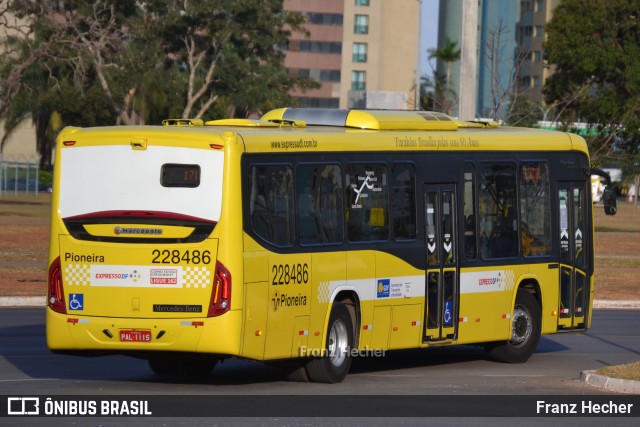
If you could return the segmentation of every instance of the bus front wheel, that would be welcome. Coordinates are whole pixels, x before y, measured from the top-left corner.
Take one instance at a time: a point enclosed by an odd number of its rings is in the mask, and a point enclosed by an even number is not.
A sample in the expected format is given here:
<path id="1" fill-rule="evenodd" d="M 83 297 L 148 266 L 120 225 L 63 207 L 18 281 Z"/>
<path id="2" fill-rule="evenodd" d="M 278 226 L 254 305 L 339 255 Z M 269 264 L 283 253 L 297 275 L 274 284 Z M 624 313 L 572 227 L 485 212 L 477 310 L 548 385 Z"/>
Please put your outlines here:
<path id="1" fill-rule="evenodd" d="M 536 349 L 541 335 L 541 309 L 534 295 L 524 289 L 520 289 L 517 294 L 512 319 L 512 331 L 510 340 L 492 343 L 488 344 L 486 347 L 490 357 L 497 361 L 509 363 L 523 363 L 527 361 Z"/>
<path id="2" fill-rule="evenodd" d="M 309 379 L 314 382 L 333 383 L 337 383 L 343 381 L 349 371 L 351 363 L 351 351 L 354 341 L 353 327 L 350 313 L 346 306 L 340 303 L 334 303 L 331 311 L 328 328 L 327 339 L 323 356 L 309 361 L 306 366 L 306 371 Z"/>

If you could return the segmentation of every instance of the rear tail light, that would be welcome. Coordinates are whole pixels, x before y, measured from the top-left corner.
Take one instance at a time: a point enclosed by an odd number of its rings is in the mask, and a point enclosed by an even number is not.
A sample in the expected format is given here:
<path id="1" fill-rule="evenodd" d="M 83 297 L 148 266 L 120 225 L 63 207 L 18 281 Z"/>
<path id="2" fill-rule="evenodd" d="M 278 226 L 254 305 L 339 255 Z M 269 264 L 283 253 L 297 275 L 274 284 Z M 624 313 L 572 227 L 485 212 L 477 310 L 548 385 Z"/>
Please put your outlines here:
<path id="1" fill-rule="evenodd" d="M 218 261 L 217 260 L 210 303 L 208 313 L 208 317 L 214 317 L 225 313 L 230 310 L 231 298 L 231 292 L 232 282 L 230 273 L 223 264 Z"/>
<path id="2" fill-rule="evenodd" d="M 64 295 L 62 278 L 60 262 L 60 258 L 58 256 L 51 265 L 49 271 L 49 275 L 47 300 L 47 304 L 52 310 L 66 315 L 66 308 L 64 299 Z"/>

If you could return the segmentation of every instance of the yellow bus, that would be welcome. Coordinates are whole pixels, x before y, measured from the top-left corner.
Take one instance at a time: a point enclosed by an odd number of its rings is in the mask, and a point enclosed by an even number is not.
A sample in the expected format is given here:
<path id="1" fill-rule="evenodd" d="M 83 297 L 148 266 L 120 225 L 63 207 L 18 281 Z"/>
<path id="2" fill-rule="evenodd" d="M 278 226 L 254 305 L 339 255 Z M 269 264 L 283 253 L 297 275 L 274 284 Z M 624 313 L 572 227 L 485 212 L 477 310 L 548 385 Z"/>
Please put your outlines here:
<path id="1" fill-rule="evenodd" d="M 283 108 L 266 113 L 260 120 L 166 120 L 163 126 L 66 128 L 57 137 L 53 191 L 46 326 L 48 347 L 58 353 L 83 355 L 122 354 L 145 358 L 155 373 L 165 375 L 208 375 L 217 362 L 231 356 L 267 362 L 290 362 L 290 377 L 320 382 L 341 382 L 347 375 L 352 359 L 364 352 L 463 344 L 482 344 L 497 361 L 525 362 L 535 350 L 541 334 L 584 330 L 590 327 L 594 287 L 591 174 L 587 145 L 580 136 L 552 131 L 499 127 L 495 123 L 457 122 L 444 114 L 416 111 L 374 111 Z M 615 198 L 608 189 L 604 210 L 615 213 Z"/>

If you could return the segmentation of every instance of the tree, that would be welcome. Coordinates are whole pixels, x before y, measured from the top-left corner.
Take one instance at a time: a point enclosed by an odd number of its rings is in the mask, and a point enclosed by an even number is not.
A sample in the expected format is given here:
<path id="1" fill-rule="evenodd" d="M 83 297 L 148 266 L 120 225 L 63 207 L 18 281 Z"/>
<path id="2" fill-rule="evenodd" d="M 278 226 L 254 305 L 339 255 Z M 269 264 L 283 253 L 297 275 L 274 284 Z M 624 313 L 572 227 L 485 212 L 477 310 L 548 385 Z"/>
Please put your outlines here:
<path id="1" fill-rule="evenodd" d="M 450 86 L 452 64 L 460 59 L 461 55 L 461 49 L 457 47 L 457 42 L 452 40 L 447 37 L 442 47 L 438 49 L 428 49 L 429 59 L 435 58 L 439 61 L 444 62 L 446 70 L 445 87 L 443 91 L 445 95 L 443 100 L 441 101 L 445 108 L 445 113 L 450 114 L 451 108 L 455 101 L 452 99 L 448 99 L 447 95 L 451 89 Z"/>
<path id="2" fill-rule="evenodd" d="M 289 91 L 293 89 L 305 90 L 319 85 L 309 79 L 289 76 L 284 66 L 284 53 L 279 47 L 286 46 L 292 31 L 301 31 L 305 19 L 301 14 L 283 11 L 283 0 L 216 0 L 166 1 L 149 1 L 146 19 L 147 32 L 160 32 L 164 43 L 163 48 L 167 58 L 180 71 L 185 82 L 184 101 L 181 117 L 203 118 L 215 104 L 226 105 L 227 111 L 246 116 L 260 111 L 265 107 L 270 108 L 290 103 Z"/>
<path id="3" fill-rule="evenodd" d="M 174 117 L 215 118 L 230 112 L 244 116 L 291 102 L 289 90 L 318 87 L 311 79 L 290 77 L 284 66 L 284 54 L 281 47 L 286 45 L 291 31 L 301 31 L 304 20 L 301 14 L 283 11 L 283 0 L 151 0 L 143 2 L 132 0 L 64 0 L 17 1 L 0 0 L 0 25 L 5 27 L 5 54 L 0 60 L 0 117 L 11 115 L 11 126 L 29 117 L 44 125 L 53 112 L 59 112 L 63 123 L 81 125 L 158 123 L 161 118 Z M 47 77 L 36 91 L 25 77 L 29 74 Z M 38 146 L 51 154 L 51 142 L 38 131 Z M 106 110 L 102 113 L 90 113 L 96 106 Z M 9 112 L 12 104 L 19 99 L 18 107 Z"/>
<path id="4" fill-rule="evenodd" d="M 622 162 L 622 182 L 633 184 L 634 193 L 631 196 L 633 200 L 635 208 L 639 207 L 638 206 L 638 197 L 640 193 L 640 161 L 637 156 L 631 157 Z"/>
<path id="5" fill-rule="evenodd" d="M 547 39 L 544 45 L 546 60 L 555 73 L 546 81 L 544 91 L 547 104 L 559 103 L 561 117 L 566 122 L 584 121 L 596 130 L 597 135 L 590 143 L 591 158 L 596 162 L 605 157 L 633 154 L 637 152 L 640 138 L 640 11 L 637 0 L 564 0 L 555 10 L 553 18 L 546 26 Z"/>
<path id="6" fill-rule="evenodd" d="M 531 108 L 531 103 L 520 90 L 519 83 L 519 77 L 525 61 L 531 57 L 531 50 L 519 48 L 511 52 L 507 47 L 507 38 L 513 38 L 503 20 L 499 19 L 496 24 L 488 29 L 485 44 L 485 67 L 491 83 L 490 87 L 491 105 L 490 110 L 482 113 L 498 121 L 503 121 L 513 125 L 524 126 L 524 123 L 535 124 L 534 118 L 538 116 L 537 112 Z"/>

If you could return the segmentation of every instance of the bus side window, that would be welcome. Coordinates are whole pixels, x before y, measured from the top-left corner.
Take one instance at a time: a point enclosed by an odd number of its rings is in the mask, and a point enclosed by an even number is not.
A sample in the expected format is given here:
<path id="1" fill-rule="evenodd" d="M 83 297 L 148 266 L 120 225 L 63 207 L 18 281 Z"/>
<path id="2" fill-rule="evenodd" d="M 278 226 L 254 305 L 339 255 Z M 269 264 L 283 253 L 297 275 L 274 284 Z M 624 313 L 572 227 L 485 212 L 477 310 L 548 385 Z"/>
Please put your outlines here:
<path id="1" fill-rule="evenodd" d="M 546 162 L 530 161 L 521 163 L 520 172 L 520 183 L 519 188 L 520 200 L 521 238 L 522 252 L 525 257 L 546 256 L 551 253 L 551 240 L 550 193 L 548 173 L 548 166 Z"/>
<path id="2" fill-rule="evenodd" d="M 482 258 L 487 259 L 508 258 L 517 256 L 519 246 L 517 216 L 516 208 L 517 204 L 516 193 L 516 170 L 515 165 L 508 163 L 486 163 L 481 166 L 479 201 L 480 206 L 479 215 L 479 221 L 481 226 L 482 242 Z"/>
<path id="3" fill-rule="evenodd" d="M 476 238 L 475 207 L 475 194 L 474 165 L 471 163 L 465 163 L 463 195 L 463 212 L 465 220 L 464 233 L 464 253 L 467 260 L 476 260 Z"/>
<path id="4" fill-rule="evenodd" d="M 270 243 L 283 246 L 293 245 L 294 239 L 293 178 L 292 168 L 288 165 L 261 165 L 250 167 L 250 218 L 252 231 L 264 240 Z"/>
<path id="5" fill-rule="evenodd" d="M 328 164 L 299 164 L 296 170 L 296 194 L 298 202 L 297 213 L 298 238 L 302 245 L 329 243 L 342 243 L 344 234 L 343 228 L 342 175 L 340 165 Z"/>
<path id="6" fill-rule="evenodd" d="M 393 220 L 393 232 L 395 240 L 411 240 L 416 238 L 416 207 L 415 184 L 415 166 L 409 163 L 405 164 L 400 163 L 393 166 L 392 173 L 392 206 L 391 213 Z"/>
<path id="7" fill-rule="evenodd" d="M 354 242 L 380 241 L 389 239 L 388 186 L 387 169 L 385 164 L 372 164 L 368 165 L 356 164 L 347 165 L 345 176 L 346 213 L 347 235 L 349 241 Z"/>

